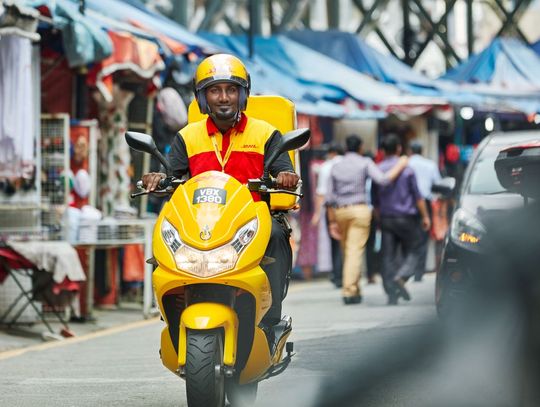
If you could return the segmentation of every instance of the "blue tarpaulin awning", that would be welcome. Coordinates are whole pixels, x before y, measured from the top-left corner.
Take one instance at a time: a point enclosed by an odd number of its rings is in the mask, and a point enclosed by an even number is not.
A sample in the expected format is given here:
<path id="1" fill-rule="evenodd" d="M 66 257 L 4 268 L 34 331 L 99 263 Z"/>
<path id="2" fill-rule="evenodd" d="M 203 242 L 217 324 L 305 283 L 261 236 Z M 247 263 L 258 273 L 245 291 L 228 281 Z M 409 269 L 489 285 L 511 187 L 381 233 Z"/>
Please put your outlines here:
<path id="1" fill-rule="evenodd" d="M 380 81 L 396 85 L 402 90 L 415 95 L 430 96 L 438 96 L 435 81 L 425 77 L 391 55 L 384 55 L 368 45 L 364 40 L 357 35 L 351 33 L 334 30 L 322 31 L 304 30 L 300 31 L 291 31 L 284 34 L 290 39 L 319 52 L 354 69 Z"/>
<path id="2" fill-rule="evenodd" d="M 539 55 L 540 55 L 540 40 L 539 40 L 533 44 L 532 47 L 535 52 Z"/>
<path id="3" fill-rule="evenodd" d="M 500 37 L 494 39 L 489 46 L 443 76 L 443 79 L 450 80 L 458 84 L 460 92 L 466 92 L 482 99 L 481 104 L 508 109 L 513 109 L 527 113 L 533 113 L 540 112 L 540 57 L 528 46 L 523 42 L 517 39 Z M 460 94 L 455 94 L 456 99 L 460 98 Z"/>
<path id="4" fill-rule="evenodd" d="M 342 116 L 363 118 L 368 116 L 377 117 L 385 117 L 384 109 L 375 110 L 371 108 L 385 106 L 390 100 L 399 96 L 400 92 L 393 86 L 382 84 L 345 66 L 334 61 L 327 57 L 284 37 L 256 37 L 254 41 L 256 51 L 254 57 L 250 60 L 246 37 L 221 35 L 206 33 L 201 35 L 220 46 L 239 56 L 248 66 L 253 78 L 252 83 L 254 93 L 276 93 L 289 98 L 299 107 L 316 106 L 319 110 L 318 115 L 337 117 L 336 112 Z M 363 104 L 367 109 L 351 108 L 336 104 L 351 98 Z"/>
<path id="5" fill-rule="evenodd" d="M 494 39 L 488 47 L 481 52 L 473 56 L 464 63 L 446 73 L 443 78 L 460 83 L 469 83 L 474 84 L 478 83 L 489 84 L 494 90 L 498 88 L 502 90 L 518 91 L 540 91 L 540 58 L 523 42 L 513 38 L 499 38 Z"/>
<path id="6" fill-rule="evenodd" d="M 286 97 L 295 103 L 296 108 L 299 113 L 337 118 L 343 117 L 348 114 L 346 108 L 336 102 L 346 98 L 347 94 L 339 89 L 313 84 L 309 85 L 301 83 L 288 75 L 268 64 L 257 54 L 253 59 L 249 59 L 245 39 L 215 34 L 205 33 L 203 36 L 229 52 L 240 57 L 246 65 L 251 77 L 252 94 L 275 94 Z M 378 113 L 367 110 L 358 114 L 357 118 L 369 118 L 384 117 L 384 112 Z"/>

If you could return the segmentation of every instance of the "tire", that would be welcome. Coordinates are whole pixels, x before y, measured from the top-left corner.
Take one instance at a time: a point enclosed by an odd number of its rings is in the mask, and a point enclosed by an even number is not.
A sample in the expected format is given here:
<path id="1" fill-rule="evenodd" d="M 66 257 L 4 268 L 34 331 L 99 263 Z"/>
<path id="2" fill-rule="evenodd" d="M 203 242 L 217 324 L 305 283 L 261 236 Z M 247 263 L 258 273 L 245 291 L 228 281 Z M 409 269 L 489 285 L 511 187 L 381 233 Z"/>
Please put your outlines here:
<path id="1" fill-rule="evenodd" d="M 226 392 L 227 398 L 232 407 L 249 407 L 254 406 L 257 395 L 258 386 L 258 382 L 254 382 L 242 385 L 238 384 L 237 378 L 231 378 L 226 383 Z"/>
<path id="2" fill-rule="evenodd" d="M 225 403 L 225 377 L 222 372 L 223 356 L 223 343 L 222 330 L 196 331 L 192 330 L 188 330 L 187 335 L 187 351 L 185 375 L 186 383 L 187 403 L 189 407 L 223 407 Z"/>

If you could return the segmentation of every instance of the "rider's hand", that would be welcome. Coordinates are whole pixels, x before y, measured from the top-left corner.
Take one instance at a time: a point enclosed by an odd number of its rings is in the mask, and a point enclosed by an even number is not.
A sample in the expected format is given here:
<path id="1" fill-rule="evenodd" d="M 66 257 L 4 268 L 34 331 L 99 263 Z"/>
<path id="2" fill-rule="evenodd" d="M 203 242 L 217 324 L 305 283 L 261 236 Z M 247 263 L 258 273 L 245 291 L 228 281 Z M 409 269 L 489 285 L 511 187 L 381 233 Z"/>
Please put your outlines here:
<path id="1" fill-rule="evenodd" d="M 160 173 L 148 173 L 144 175 L 143 174 L 142 179 L 143 185 L 146 189 L 149 193 L 150 192 L 154 191 L 157 187 L 161 179 L 162 179 L 166 178 L 166 174 Z"/>
<path id="2" fill-rule="evenodd" d="M 296 188 L 297 185 L 300 178 L 296 173 L 292 172 L 280 172 L 277 176 L 276 181 L 278 188 L 288 189 L 292 190 Z"/>

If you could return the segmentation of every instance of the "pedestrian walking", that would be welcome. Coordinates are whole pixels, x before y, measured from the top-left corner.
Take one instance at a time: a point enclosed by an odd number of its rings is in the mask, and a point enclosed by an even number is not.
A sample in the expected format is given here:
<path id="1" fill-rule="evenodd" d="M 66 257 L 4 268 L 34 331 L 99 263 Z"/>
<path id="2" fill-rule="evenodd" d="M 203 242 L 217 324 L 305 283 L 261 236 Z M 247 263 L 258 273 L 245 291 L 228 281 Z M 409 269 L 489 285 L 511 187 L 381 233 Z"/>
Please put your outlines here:
<path id="1" fill-rule="evenodd" d="M 423 231 L 429 230 L 430 222 L 425 202 L 418 188 L 413 168 L 408 167 L 403 170 L 394 183 L 384 186 L 373 184 L 372 189 L 372 201 L 376 214 L 380 220 L 382 237 L 382 269 L 383 285 L 388 297 L 388 305 L 396 305 L 399 297 L 410 301 L 410 295 L 405 287 L 405 283 L 415 272 L 419 260 L 422 241 Z M 390 133 L 383 141 L 383 149 L 385 153 L 385 159 L 379 164 L 379 168 L 386 172 L 395 167 L 399 161 L 402 150 L 398 136 Z"/>
<path id="2" fill-rule="evenodd" d="M 360 303 L 362 300 L 361 291 L 359 283 L 365 246 L 369 235 L 372 211 L 367 203 L 366 184 L 366 179 L 372 179 L 375 184 L 387 185 L 397 178 L 407 164 L 407 158 L 398 159 L 388 173 L 381 171 L 371 159 L 362 156 L 362 141 L 357 135 L 351 135 L 346 138 L 346 153 L 343 159 L 332 167 L 329 185 L 327 201 L 329 205 L 328 217 L 331 236 L 337 239 L 341 239 L 341 246 L 344 257 L 342 272 L 342 290 L 343 300 L 346 305 Z"/>
<path id="3" fill-rule="evenodd" d="M 370 227 L 370 231 L 365 251 L 367 280 L 368 284 L 376 284 L 376 275 L 380 273 L 381 262 L 380 259 L 380 227 L 376 219 L 372 216 L 372 221 Z M 371 198 L 371 188 L 372 180 L 368 179 L 366 182 L 366 195 L 368 199 L 368 204 L 372 209 Z M 370 152 L 366 152 L 362 155 L 374 159 L 374 155 Z"/>
<path id="4" fill-rule="evenodd" d="M 432 201 L 431 187 L 442 178 L 436 163 L 422 155 L 422 145 L 418 142 L 412 142 L 409 148 L 409 167 L 413 169 L 416 179 L 418 188 L 422 196 L 426 202 L 426 206 L 430 219 L 431 224 L 433 224 Z M 426 271 L 426 260 L 430 238 L 429 231 L 422 230 L 422 236 L 423 238 L 419 256 L 420 256 L 417 268 L 414 277 L 414 281 L 421 281 L 423 276 Z"/>
<path id="5" fill-rule="evenodd" d="M 342 255 L 339 241 L 330 236 L 328 227 L 327 198 L 330 177 L 332 167 L 343 158 L 343 149 L 338 144 L 332 144 L 327 147 L 325 161 L 319 168 L 318 172 L 314 213 L 311 221 L 312 225 L 318 227 L 317 267 L 320 272 L 331 272 L 331 280 L 336 287 L 342 287 Z"/>

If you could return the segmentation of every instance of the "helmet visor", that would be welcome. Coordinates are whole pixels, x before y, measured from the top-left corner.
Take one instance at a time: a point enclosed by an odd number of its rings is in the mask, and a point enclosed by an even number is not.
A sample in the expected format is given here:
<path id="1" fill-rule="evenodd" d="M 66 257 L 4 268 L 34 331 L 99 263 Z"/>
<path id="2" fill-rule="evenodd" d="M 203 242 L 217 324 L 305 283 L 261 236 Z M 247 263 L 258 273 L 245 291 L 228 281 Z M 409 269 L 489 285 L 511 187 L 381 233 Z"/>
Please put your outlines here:
<path id="1" fill-rule="evenodd" d="M 212 85 L 219 83 L 233 83 L 242 87 L 247 88 L 249 83 L 243 78 L 238 76 L 226 75 L 214 75 L 216 76 L 211 76 L 201 80 L 197 83 L 196 88 L 197 91 L 204 89 Z"/>

